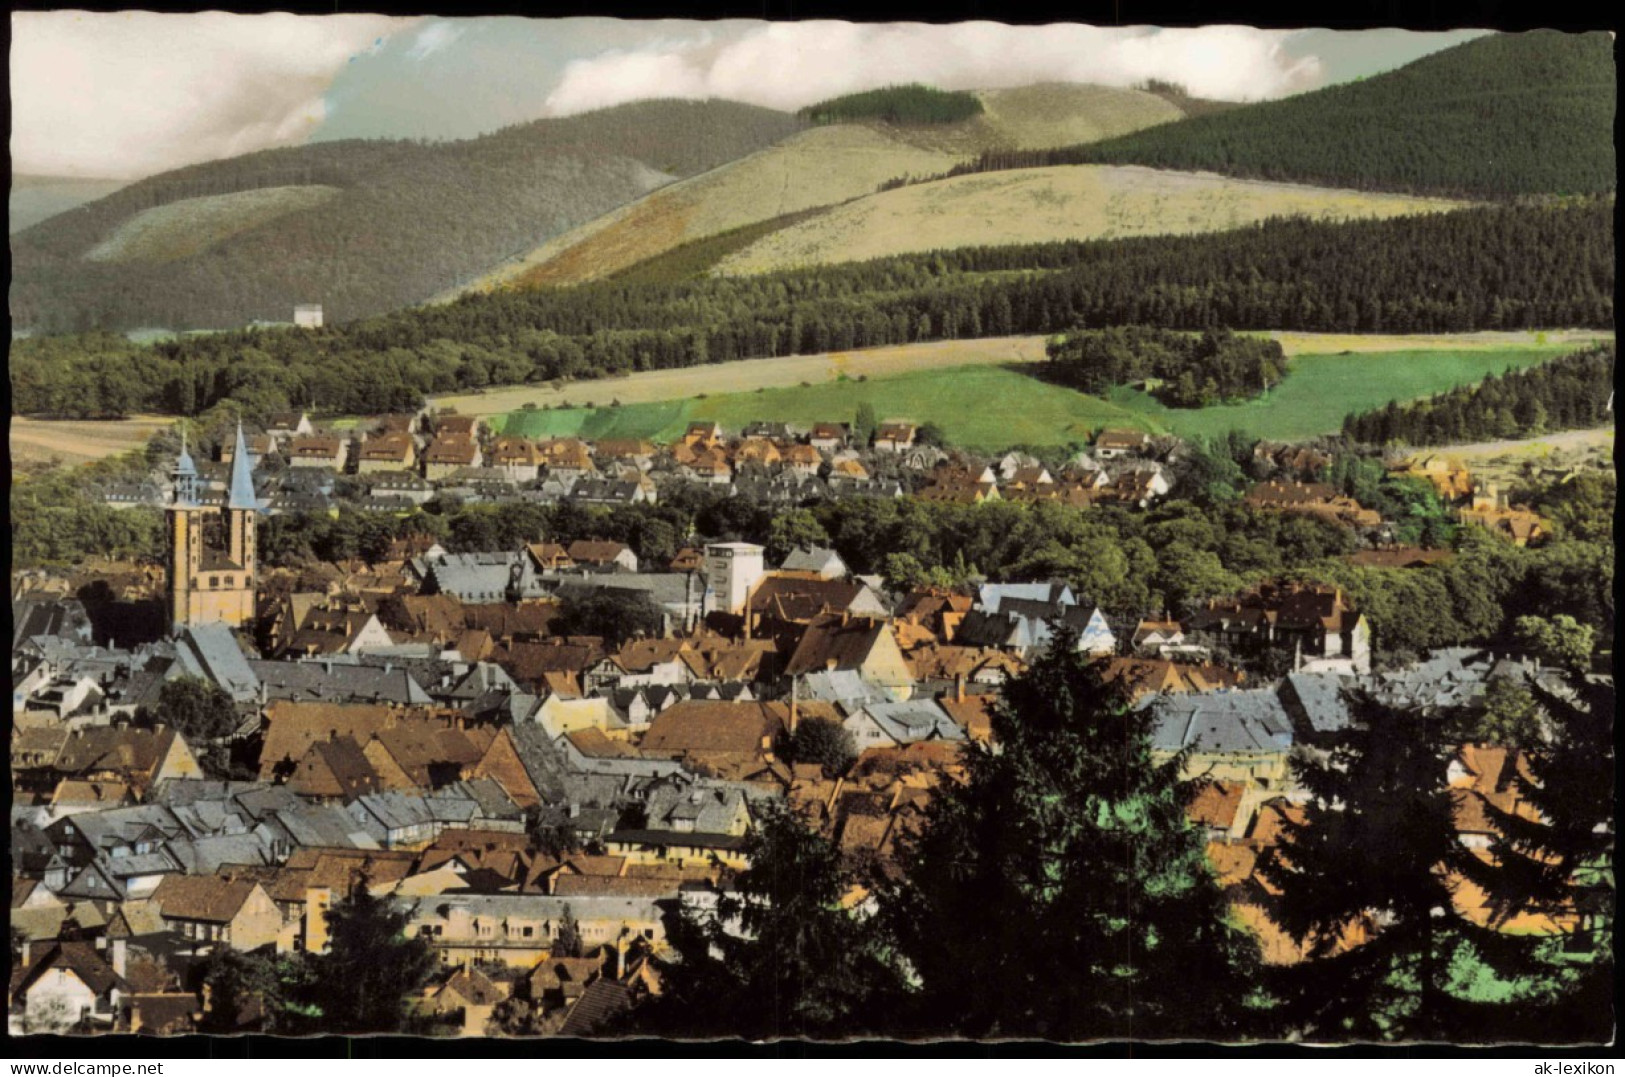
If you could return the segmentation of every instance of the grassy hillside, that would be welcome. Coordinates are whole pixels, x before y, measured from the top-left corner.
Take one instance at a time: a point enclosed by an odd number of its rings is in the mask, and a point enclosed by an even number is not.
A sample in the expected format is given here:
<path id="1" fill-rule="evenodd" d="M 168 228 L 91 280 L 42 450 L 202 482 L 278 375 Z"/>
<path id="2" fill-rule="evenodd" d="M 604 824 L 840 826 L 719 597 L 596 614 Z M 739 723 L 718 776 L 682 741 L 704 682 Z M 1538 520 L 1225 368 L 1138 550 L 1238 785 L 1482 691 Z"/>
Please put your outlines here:
<path id="1" fill-rule="evenodd" d="M 998 150 L 1031 150 L 1093 142 L 1180 120 L 1186 114 L 1177 103 L 1155 92 L 1086 84 L 1041 83 L 1023 87 L 977 91 L 983 111 L 963 123 L 890 128 L 888 133 L 912 145 L 967 156 Z"/>
<path id="2" fill-rule="evenodd" d="M 685 182 L 666 187 L 546 243 L 515 261 L 481 277 L 469 290 L 480 291 L 502 286 L 530 288 L 597 280 L 689 242 L 756 223 L 866 195 L 898 171 L 936 171 L 955 158 L 936 151 L 922 150 L 864 126 L 839 125 L 804 131 L 772 147 Z"/>
<path id="3" fill-rule="evenodd" d="M 746 274 L 958 247 L 1217 231 L 1243 227 L 1272 216 L 1300 216 L 1324 220 L 1395 216 L 1459 208 L 1459 203 L 1403 196 L 1270 183 L 1130 167 L 1057 167 L 964 176 L 882 192 L 826 211 L 800 223 L 770 233 L 716 263 L 718 273 Z"/>
<path id="4" fill-rule="evenodd" d="M 1183 116 L 1177 107 L 1153 93 L 1085 85 L 1045 84 L 1018 89 L 978 92 L 984 111 L 964 122 L 897 127 L 878 121 L 814 128 L 707 174 L 662 189 L 494 269 L 462 291 L 482 291 L 504 286 L 537 287 L 600 280 L 689 243 L 792 214 L 839 204 L 871 194 L 882 184 L 901 176 L 940 174 L 966 157 L 993 148 L 1025 149 L 1069 144 L 1121 134 Z"/>
<path id="5" fill-rule="evenodd" d="M 568 118 L 522 125 L 476 139 L 455 142 L 347 141 L 269 151 L 173 171 L 138 183 L 13 236 L 12 316 L 20 326 L 46 330 L 137 327 L 208 328 L 238 326 L 254 319 L 285 320 L 297 302 L 322 302 L 330 320 L 349 320 L 412 305 L 476 275 L 508 256 L 610 211 L 678 177 L 695 175 L 774 143 L 803 126 L 787 113 L 727 102 L 649 101 Z M 214 219 L 243 219 L 215 203 L 196 204 L 159 215 L 158 242 L 129 245 L 127 237 L 153 228 L 142 214 L 193 200 L 312 185 L 337 189 L 338 194 L 217 239 L 205 250 L 178 257 L 165 222 L 202 210 Z M 117 261 L 95 261 L 111 249 L 120 253 Z"/>
<path id="6" fill-rule="evenodd" d="M 1485 37 L 1420 59 L 1402 68 L 1358 82 L 1191 119 L 1071 150 L 1044 163 L 1117 163 L 1371 189 L 1393 189 L 1466 196 L 1597 193 L 1616 189 L 1613 127 L 1617 86 L 1611 38 L 1603 32 L 1576 35 L 1542 31 Z"/>
<path id="7" fill-rule="evenodd" d="M 145 210 L 123 222 L 114 233 L 84 256 L 90 261 L 116 263 L 165 262 L 196 255 L 240 233 L 258 228 L 288 214 L 317 207 L 341 193 L 339 187 L 312 185 L 268 188 L 182 200 Z"/>
<path id="8" fill-rule="evenodd" d="M 500 420 L 504 432 L 526 436 L 647 437 L 664 440 L 679 436 L 689 421 L 712 420 L 735 432 L 750 421 L 849 421 L 860 404 L 868 403 L 880 418 L 896 417 L 938 424 L 952 443 L 991 451 L 1018 444 L 1046 445 L 1082 441 L 1101 426 L 1126 426 L 1190 437 L 1214 437 L 1236 428 L 1261 437 L 1290 439 L 1337 433 L 1346 414 L 1439 392 L 1514 367 L 1531 366 L 1572 350 L 1556 344 L 1544 346 L 1308 355 L 1291 358 L 1289 377 L 1265 398 L 1244 405 L 1193 410 L 1168 409 L 1140 391 L 1123 389 L 1104 400 L 1037 379 L 1035 366 L 963 366 L 860 381 L 845 379 L 822 384 L 603 408 L 510 412 Z"/>

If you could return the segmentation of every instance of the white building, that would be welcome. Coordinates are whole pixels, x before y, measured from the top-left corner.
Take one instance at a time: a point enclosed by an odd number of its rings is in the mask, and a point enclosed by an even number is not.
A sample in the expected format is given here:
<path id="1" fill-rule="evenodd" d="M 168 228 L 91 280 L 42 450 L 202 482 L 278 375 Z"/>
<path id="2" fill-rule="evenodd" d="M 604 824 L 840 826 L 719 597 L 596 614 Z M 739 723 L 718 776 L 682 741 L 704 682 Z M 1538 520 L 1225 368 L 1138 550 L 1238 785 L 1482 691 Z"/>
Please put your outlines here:
<path id="1" fill-rule="evenodd" d="M 743 612 L 750 593 L 765 575 L 764 547 L 748 543 L 720 543 L 706 546 L 705 555 L 707 588 L 709 593 L 706 609 L 731 613 Z"/>
<path id="2" fill-rule="evenodd" d="M 319 304 L 301 304 L 294 307 L 294 324 L 299 327 L 308 328 L 321 328 L 323 324 L 323 307 Z"/>

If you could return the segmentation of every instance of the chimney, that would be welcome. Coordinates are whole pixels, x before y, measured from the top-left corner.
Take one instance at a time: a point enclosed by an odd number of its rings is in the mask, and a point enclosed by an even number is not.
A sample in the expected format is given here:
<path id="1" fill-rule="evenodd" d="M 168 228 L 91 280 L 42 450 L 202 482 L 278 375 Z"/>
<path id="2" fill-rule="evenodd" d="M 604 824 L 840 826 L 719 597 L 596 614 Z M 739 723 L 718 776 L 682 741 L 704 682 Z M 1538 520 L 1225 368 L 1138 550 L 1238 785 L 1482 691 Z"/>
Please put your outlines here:
<path id="1" fill-rule="evenodd" d="M 21 951 L 20 955 L 22 967 L 27 967 L 31 961 L 31 955 L 32 943 L 30 937 L 24 936 L 21 943 Z"/>
<path id="2" fill-rule="evenodd" d="M 127 975 L 127 940 L 121 937 L 111 939 L 111 964 L 115 973 L 122 978 Z"/>
<path id="3" fill-rule="evenodd" d="M 965 691 L 966 679 L 963 672 L 958 672 L 955 677 L 955 690 L 954 699 L 956 703 L 963 703 L 965 700 Z"/>
<path id="4" fill-rule="evenodd" d="M 796 732 L 799 718 L 798 699 L 799 678 L 792 676 L 792 687 L 789 711 L 788 732 L 793 736 Z"/>

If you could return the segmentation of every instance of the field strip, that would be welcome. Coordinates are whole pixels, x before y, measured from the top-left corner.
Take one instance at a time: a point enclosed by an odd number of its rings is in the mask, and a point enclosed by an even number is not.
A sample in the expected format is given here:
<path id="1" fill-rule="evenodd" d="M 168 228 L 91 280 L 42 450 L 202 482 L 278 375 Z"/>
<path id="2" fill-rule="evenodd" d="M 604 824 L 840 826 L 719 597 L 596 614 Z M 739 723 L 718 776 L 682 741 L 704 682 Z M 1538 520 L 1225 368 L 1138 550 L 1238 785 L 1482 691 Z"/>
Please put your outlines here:
<path id="1" fill-rule="evenodd" d="M 620 377 L 580 381 L 555 389 L 538 386 L 511 387 L 473 394 L 439 397 L 430 402 L 436 407 L 451 407 L 464 414 L 493 415 L 520 409 L 524 404 L 581 407 L 653 402 L 690 398 L 705 394 L 735 393 L 837 381 L 841 377 L 884 377 L 934 368 L 1033 362 L 1044 359 L 1044 336 L 1026 336 L 933 342 L 800 356 L 740 360 L 702 366 L 643 372 Z"/>
<path id="2" fill-rule="evenodd" d="M 1460 458 L 1464 461 L 1513 454 L 1538 456 L 1611 446 L 1615 439 L 1614 426 L 1596 428 L 1567 431 L 1532 438 L 1417 448 L 1417 454 Z"/>
<path id="3" fill-rule="evenodd" d="M 71 464 L 92 461 L 116 455 L 141 446 L 156 432 L 176 421 L 170 417 L 143 415 L 115 421 L 71 421 L 41 420 L 11 416 L 9 441 L 13 464 L 21 462 L 48 462 L 54 457 Z"/>
<path id="4" fill-rule="evenodd" d="M 486 416 L 504 414 L 525 407 L 588 407 L 687 399 L 706 394 L 735 393 L 837 381 L 841 377 L 884 377 L 934 368 L 1036 362 L 1044 359 L 1044 335 L 917 343 L 803 356 L 743 360 L 575 382 L 560 387 L 518 386 L 433 398 L 431 406 L 453 408 L 463 414 Z M 1343 334 L 1276 332 L 1266 334 L 1281 341 L 1287 355 L 1483 349 L 1587 342 L 1594 339 L 1613 339 L 1612 331 L 1556 330 L 1543 332 L 1491 331 L 1456 334 Z"/>
<path id="5" fill-rule="evenodd" d="M 1613 340 L 1613 330 L 1566 329 L 1541 331 L 1483 331 L 1454 334 L 1350 334 L 1277 331 L 1264 334 L 1281 342 L 1286 355 L 1335 355 L 1346 351 L 1357 354 L 1383 352 L 1432 350 L 1466 350 L 1572 344 L 1578 347 L 1595 340 Z"/>

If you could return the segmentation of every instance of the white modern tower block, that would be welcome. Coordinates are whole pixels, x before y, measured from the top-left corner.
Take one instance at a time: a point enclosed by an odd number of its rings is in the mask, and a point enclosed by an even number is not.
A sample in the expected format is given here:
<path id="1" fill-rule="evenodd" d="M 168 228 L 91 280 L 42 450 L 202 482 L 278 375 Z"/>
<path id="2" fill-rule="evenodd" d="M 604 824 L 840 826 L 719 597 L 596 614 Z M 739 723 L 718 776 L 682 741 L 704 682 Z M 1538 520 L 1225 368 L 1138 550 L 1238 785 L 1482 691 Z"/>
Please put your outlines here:
<path id="1" fill-rule="evenodd" d="M 720 543 L 705 546 L 707 590 L 710 598 L 709 610 L 731 613 L 743 612 L 750 593 L 765 574 L 764 547 L 747 543 Z"/>

